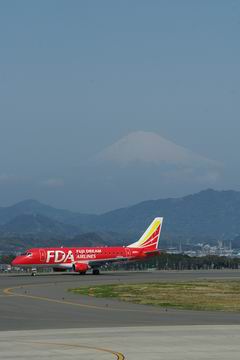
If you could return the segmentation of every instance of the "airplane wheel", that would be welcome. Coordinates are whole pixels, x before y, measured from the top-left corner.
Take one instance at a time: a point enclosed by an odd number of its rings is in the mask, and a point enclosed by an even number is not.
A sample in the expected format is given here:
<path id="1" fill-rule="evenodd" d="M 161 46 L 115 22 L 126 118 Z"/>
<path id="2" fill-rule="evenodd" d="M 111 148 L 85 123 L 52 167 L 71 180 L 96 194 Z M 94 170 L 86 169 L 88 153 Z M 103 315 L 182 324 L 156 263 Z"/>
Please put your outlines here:
<path id="1" fill-rule="evenodd" d="M 79 272 L 79 275 L 86 275 L 86 272 Z"/>
<path id="2" fill-rule="evenodd" d="M 99 275 L 100 273 L 99 269 L 93 269 L 93 275 Z"/>
<path id="3" fill-rule="evenodd" d="M 36 274 L 37 273 L 33 272 L 32 271 L 31 276 L 36 276 Z"/>

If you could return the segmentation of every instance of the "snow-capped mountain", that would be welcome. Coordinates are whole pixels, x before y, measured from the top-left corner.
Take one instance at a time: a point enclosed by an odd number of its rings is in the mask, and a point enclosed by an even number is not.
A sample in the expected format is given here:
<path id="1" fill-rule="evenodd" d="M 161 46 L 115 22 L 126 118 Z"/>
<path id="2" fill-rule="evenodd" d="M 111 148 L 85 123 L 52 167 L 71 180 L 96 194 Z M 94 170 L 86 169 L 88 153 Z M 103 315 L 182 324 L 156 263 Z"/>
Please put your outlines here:
<path id="1" fill-rule="evenodd" d="M 129 134 L 106 148 L 96 155 L 95 160 L 100 163 L 109 162 L 121 165 L 128 165 L 137 162 L 150 163 L 156 165 L 167 164 L 171 165 L 198 166 L 217 166 L 218 164 L 214 161 L 199 155 L 183 147 L 176 144 L 153 132 L 148 132 L 138 131 Z"/>

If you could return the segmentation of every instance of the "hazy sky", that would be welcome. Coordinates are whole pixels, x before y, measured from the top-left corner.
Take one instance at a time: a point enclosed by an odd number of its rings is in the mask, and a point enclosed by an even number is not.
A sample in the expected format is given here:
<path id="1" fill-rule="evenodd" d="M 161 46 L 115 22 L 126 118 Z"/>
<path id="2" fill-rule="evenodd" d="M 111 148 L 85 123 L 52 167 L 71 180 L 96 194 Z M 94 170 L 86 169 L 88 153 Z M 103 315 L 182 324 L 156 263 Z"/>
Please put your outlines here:
<path id="1" fill-rule="evenodd" d="M 99 204 L 102 199 L 94 196 L 88 204 L 88 200 L 92 195 L 92 188 L 77 188 L 76 182 L 81 183 L 81 175 L 75 173 L 82 162 L 129 133 L 140 130 L 154 132 L 201 155 L 222 163 L 224 170 L 222 178 L 214 187 L 240 189 L 239 145 L 240 129 L 240 2 L 228 0 L 179 1 L 141 0 L 102 1 L 0 0 L 0 207 L 28 198 L 35 198 L 53 205 L 83 211 L 97 211 L 129 204 L 133 201 L 142 201 L 141 196 L 131 199 L 125 192 L 126 199 L 122 202 L 116 198 L 111 203 Z M 176 192 L 167 191 L 166 196 L 186 193 L 186 189 L 179 187 Z M 160 190 L 156 197 L 164 197 Z"/>

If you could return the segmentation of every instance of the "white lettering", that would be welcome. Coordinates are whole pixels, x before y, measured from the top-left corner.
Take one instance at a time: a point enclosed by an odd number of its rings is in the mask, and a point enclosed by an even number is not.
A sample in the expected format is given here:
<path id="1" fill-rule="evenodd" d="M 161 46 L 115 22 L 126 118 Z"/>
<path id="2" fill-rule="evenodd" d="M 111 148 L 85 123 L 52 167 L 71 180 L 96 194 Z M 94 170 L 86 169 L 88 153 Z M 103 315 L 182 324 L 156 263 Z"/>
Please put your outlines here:
<path id="1" fill-rule="evenodd" d="M 64 261 L 65 257 L 65 252 L 60 250 L 56 250 L 55 253 L 55 257 L 54 259 L 55 263 L 60 263 Z"/>
<path id="2" fill-rule="evenodd" d="M 74 258 L 73 254 L 71 250 L 69 250 L 67 255 L 64 261 L 65 262 L 67 262 L 68 258 L 69 259 L 73 262 L 74 262 Z"/>
<path id="3" fill-rule="evenodd" d="M 49 263 L 50 259 L 53 258 L 54 258 L 54 251 L 52 250 L 48 250 L 47 253 L 47 257 L 46 262 Z"/>

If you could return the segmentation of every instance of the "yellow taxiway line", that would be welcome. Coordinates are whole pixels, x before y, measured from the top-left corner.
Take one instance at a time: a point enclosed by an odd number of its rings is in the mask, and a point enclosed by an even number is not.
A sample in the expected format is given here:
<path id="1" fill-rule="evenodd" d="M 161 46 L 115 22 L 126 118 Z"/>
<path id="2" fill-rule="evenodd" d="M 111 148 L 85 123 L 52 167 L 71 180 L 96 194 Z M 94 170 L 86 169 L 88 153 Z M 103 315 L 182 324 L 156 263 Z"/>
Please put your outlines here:
<path id="1" fill-rule="evenodd" d="M 125 360 L 125 356 L 122 353 L 114 351 L 113 350 L 99 347 L 94 347 L 85 345 L 75 344 L 63 343 L 45 342 L 36 342 L 30 341 L 26 343 L 45 345 L 62 346 L 63 346 L 75 348 L 86 349 L 109 353 L 115 356 L 117 360 Z"/>
<path id="2" fill-rule="evenodd" d="M 24 294 L 14 292 L 15 289 L 25 288 L 30 287 L 34 287 L 47 286 L 54 285 L 51 283 L 47 283 L 49 284 L 41 284 L 21 285 L 17 286 L 3 289 L 3 293 L 6 295 L 11 296 L 16 296 L 28 298 L 38 300 L 68 305 L 92 309 L 111 311 L 135 312 L 141 312 L 142 314 L 142 310 L 134 309 L 117 308 L 108 306 L 108 305 L 104 306 L 92 305 L 80 303 L 64 300 L 60 300 L 36 295 Z M 145 310 L 144 312 L 150 313 L 159 314 L 159 312 L 152 310 Z"/>
<path id="3" fill-rule="evenodd" d="M 102 309 L 100 310 L 106 309 L 106 310 L 110 308 L 106 307 L 107 308 L 99 306 L 85 304 L 72 302 L 70 301 L 54 299 L 46 297 L 34 295 L 24 294 L 22 294 L 14 292 L 12 291 L 15 289 L 23 288 L 23 286 L 16 286 L 18 287 L 7 288 L 3 290 L 4 293 L 6 297 L 6 295 L 24 297 L 32 299 L 46 301 L 50 302 L 63 304 L 82 307 L 93 309 Z M 32 285 L 30 286 L 35 286 L 37 287 L 39 285 Z"/>

